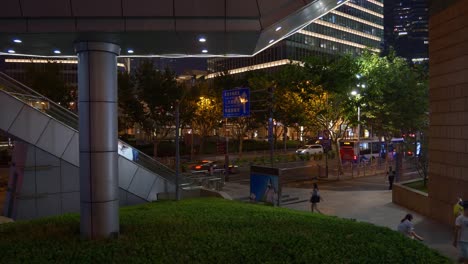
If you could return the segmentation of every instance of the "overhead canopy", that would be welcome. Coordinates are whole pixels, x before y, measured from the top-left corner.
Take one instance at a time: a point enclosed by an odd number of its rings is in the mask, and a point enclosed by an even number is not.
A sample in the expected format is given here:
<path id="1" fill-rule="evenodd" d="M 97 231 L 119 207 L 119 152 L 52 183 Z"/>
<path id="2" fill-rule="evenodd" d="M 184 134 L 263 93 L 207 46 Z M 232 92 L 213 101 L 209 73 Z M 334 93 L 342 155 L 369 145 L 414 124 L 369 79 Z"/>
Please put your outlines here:
<path id="1" fill-rule="evenodd" d="M 321 16 L 347 1 L 346 0 L 127 0 L 2 0 L 0 4 L 0 52 L 6 54 L 23 54 L 49 56 L 74 56 L 73 43 L 79 41 L 98 41 L 115 43 L 121 46 L 123 56 L 141 55 L 178 57 L 191 56 L 226 56 L 253 55 L 302 28 Z"/>

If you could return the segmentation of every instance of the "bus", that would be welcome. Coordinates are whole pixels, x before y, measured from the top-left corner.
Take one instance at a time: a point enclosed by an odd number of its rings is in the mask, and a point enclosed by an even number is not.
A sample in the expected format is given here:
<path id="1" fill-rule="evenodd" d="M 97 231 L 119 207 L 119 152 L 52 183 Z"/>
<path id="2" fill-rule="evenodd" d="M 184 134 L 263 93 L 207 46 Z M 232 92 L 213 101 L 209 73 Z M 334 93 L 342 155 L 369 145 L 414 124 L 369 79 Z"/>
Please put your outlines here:
<path id="1" fill-rule="evenodd" d="M 340 154 L 343 161 L 350 161 L 355 162 L 368 160 L 378 158 L 383 156 L 385 152 L 385 143 L 377 139 L 374 140 L 370 139 L 363 139 L 359 141 L 359 147 L 358 142 L 355 138 L 350 140 L 340 140 Z"/>

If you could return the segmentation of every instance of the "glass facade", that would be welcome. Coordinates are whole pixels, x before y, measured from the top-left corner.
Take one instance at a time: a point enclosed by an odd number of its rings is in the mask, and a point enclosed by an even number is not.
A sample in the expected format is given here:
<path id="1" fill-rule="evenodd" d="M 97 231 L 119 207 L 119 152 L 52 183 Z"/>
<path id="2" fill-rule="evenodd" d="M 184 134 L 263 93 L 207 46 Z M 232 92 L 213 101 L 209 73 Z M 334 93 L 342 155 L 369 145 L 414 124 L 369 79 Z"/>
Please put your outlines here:
<path id="1" fill-rule="evenodd" d="M 428 16 L 429 12 L 428 7 L 428 0 L 397 0 L 385 6 L 385 21 L 386 28 L 385 37 L 385 47 L 387 54 L 391 47 L 396 50 L 397 55 L 401 56 L 414 63 L 423 63 L 428 61 L 428 47 L 429 43 L 428 28 Z"/>
<path id="2" fill-rule="evenodd" d="M 317 20 L 297 33 L 278 43 L 253 57 L 239 58 L 216 58 L 208 59 L 208 71 L 212 73 L 224 72 L 229 70 L 232 73 L 239 73 L 259 69 L 268 71 L 287 63 L 290 60 L 300 60 L 309 56 L 327 56 L 348 53 L 356 55 L 361 53 L 366 48 L 374 51 L 379 52 L 383 43 L 383 36 L 384 32 L 383 21 L 383 9 L 384 5 L 382 0 L 351 0 Z"/>

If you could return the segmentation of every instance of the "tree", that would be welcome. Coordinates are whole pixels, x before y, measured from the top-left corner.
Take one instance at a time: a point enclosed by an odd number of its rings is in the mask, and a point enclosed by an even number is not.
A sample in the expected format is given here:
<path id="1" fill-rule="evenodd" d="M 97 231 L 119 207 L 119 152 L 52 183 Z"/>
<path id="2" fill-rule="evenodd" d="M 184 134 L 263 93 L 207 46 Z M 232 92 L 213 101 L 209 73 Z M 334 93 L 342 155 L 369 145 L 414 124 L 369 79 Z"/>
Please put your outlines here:
<path id="1" fill-rule="evenodd" d="M 153 152 L 154 158 L 157 158 L 158 146 L 161 141 L 167 138 L 174 129 L 174 125 L 175 121 L 173 112 L 174 108 L 174 103 L 181 98 L 182 90 L 178 85 L 176 81 L 176 76 L 174 72 L 167 68 L 163 71 L 157 71 L 151 61 L 143 61 L 140 65 L 136 73 L 136 83 L 138 98 L 142 103 L 145 115 L 142 126 L 147 133 L 152 137 L 154 148 Z"/>
<path id="2" fill-rule="evenodd" d="M 283 138 L 284 148 L 286 151 L 287 127 L 293 127 L 296 131 L 300 131 L 302 126 L 302 133 L 312 132 L 315 128 L 314 119 L 311 119 L 310 106 L 309 108 L 308 98 L 303 94 L 304 90 L 300 87 L 307 82 L 307 76 L 302 64 L 290 63 L 279 70 L 274 77 L 274 85 L 275 89 L 274 94 L 275 102 L 274 100 L 275 117 L 283 126 Z"/>
<path id="3" fill-rule="evenodd" d="M 311 112 L 311 108 L 308 100 L 304 100 L 299 93 L 290 91 L 287 87 L 277 87 L 277 98 L 275 102 L 275 118 L 282 124 L 284 128 L 289 127 L 293 127 L 299 132 L 301 126 L 310 128 L 315 126 L 312 118 L 314 114 Z M 283 138 L 284 148 L 286 151 L 287 130 L 283 128 Z"/>
<path id="4" fill-rule="evenodd" d="M 143 107 L 138 98 L 138 97 L 135 85 L 135 80 L 126 72 L 118 72 L 118 97 L 119 119 L 119 130 L 123 130 L 134 127 L 135 124 L 143 125 L 145 119 L 145 115 Z"/>
<path id="5" fill-rule="evenodd" d="M 367 85 L 361 100 L 365 117 L 365 122 L 380 136 L 384 136 L 388 142 L 393 137 L 401 137 L 402 134 L 413 133 L 424 130 L 428 124 L 428 95 L 427 76 L 422 69 L 408 65 L 405 59 L 395 56 L 394 52 L 390 52 L 389 56 L 381 57 L 373 53 L 365 52 L 359 61 L 362 75 L 365 80 Z"/>
<path id="6" fill-rule="evenodd" d="M 248 84 L 251 89 L 251 105 L 251 117 L 254 123 L 258 126 L 262 125 L 266 128 L 268 127 L 269 111 L 272 106 L 274 109 L 273 103 L 275 102 L 271 101 L 269 91 L 274 85 L 273 81 L 270 76 L 263 72 L 255 72 L 246 77 Z"/>
<path id="7" fill-rule="evenodd" d="M 180 102 L 180 127 L 191 127 L 193 122 L 194 114 L 197 108 L 197 103 L 196 103 L 202 92 L 205 89 L 206 83 L 204 80 L 196 80 L 195 78 L 189 81 L 191 82 L 180 83 L 179 86 L 182 91 Z"/>
<path id="8" fill-rule="evenodd" d="M 243 147 L 244 138 L 247 132 L 257 127 L 255 120 L 253 117 L 237 117 L 239 118 L 234 118 L 232 119 L 233 129 L 233 135 L 235 136 L 239 143 L 239 150 L 238 148 L 239 157 L 242 157 Z"/>
<path id="9" fill-rule="evenodd" d="M 340 140 L 345 137 L 345 134 L 355 112 L 352 109 L 349 97 L 336 93 L 323 91 L 321 86 L 316 87 L 317 91 L 310 100 L 313 114 L 315 112 L 315 118 L 318 125 L 321 128 L 328 131 L 330 136 L 330 140 L 334 145 L 338 155 L 338 173 L 342 175 L 342 160 L 339 152 L 340 148 Z"/>
<path id="10" fill-rule="evenodd" d="M 250 87 L 248 81 L 251 77 L 257 75 L 256 73 L 248 73 L 246 77 L 242 78 L 234 78 L 226 72 L 214 78 L 213 92 L 220 96 L 220 100 L 221 96 L 223 90 L 227 90 L 234 89 L 237 87 L 247 87 L 251 88 L 251 91 L 255 90 L 255 88 Z M 232 125 L 232 129 L 233 135 L 237 140 L 239 145 L 239 156 L 242 156 L 243 148 L 243 144 L 245 135 L 248 131 L 253 129 L 257 127 L 255 117 L 253 117 L 251 112 L 251 117 L 246 117 L 230 118 L 229 121 Z M 250 100 L 252 101 L 252 96 Z"/>
<path id="11" fill-rule="evenodd" d="M 194 127 L 199 131 L 201 136 L 200 149 L 200 153 L 203 153 L 204 147 L 204 141 L 205 137 L 209 135 L 213 130 L 219 126 L 222 119 L 222 115 L 221 104 L 220 99 L 211 95 L 205 95 L 200 97 L 196 104 L 197 106 L 194 114 L 193 123 Z"/>
<path id="12" fill-rule="evenodd" d="M 338 153 L 338 173 L 342 175 L 342 162 L 339 153 L 340 146 L 339 142 L 344 136 L 352 117 L 356 115 L 352 105 L 352 101 L 349 95 L 355 84 L 355 77 L 358 71 L 358 65 L 355 59 L 349 55 L 331 58 L 320 58 L 314 57 L 306 59 L 304 67 L 305 80 L 298 84 L 296 88 L 304 98 L 310 102 L 312 108 L 311 111 L 315 116 L 313 117 L 320 128 L 329 131 L 330 135 L 330 140 L 335 144 L 335 148 Z"/>
<path id="13" fill-rule="evenodd" d="M 32 63 L 28 65 L 26 71 L 28 78 L 26 84 L 39 93 L 45 96 L 54 102 L 60 104 L 66 108 L 68 108 L 70 102 L 76 101 L 76 88 L 74 92 L 72 87 L 66 84 L 62 78 L 60 72 L 60 68 L 58 64 L 53 62 L 49 62 L 44 64 L 38 64 Z"/>

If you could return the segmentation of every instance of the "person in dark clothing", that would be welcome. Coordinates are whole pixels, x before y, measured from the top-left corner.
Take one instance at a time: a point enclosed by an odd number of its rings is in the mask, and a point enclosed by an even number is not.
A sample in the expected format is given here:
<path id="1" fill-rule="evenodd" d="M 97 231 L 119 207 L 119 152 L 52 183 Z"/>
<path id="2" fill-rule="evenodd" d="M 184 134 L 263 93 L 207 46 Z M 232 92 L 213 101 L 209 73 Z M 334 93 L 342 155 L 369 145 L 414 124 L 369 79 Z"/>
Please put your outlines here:
<path id="1" fill-rule="evenodd" d="M 392 190 L 393 186 L 394 178 L 395 180 L 396 171 L 392 170 L 392 168 L 390 165 L 389 169 L 388 174 L 389 190 Z"/>
<path id="2" fill-rule="evenodd" d="M 317 184 L 315 182 L 313 185 L 313 189 L 311 199 L 310 197 L 311 208 L 311 212 L 314 212 L 314 208 L 317 212 L 321 213 L 322 212 L 318 209 L 317 205 L 322 199 L 322 197 L 320 195 L 319 189 Z"/>

